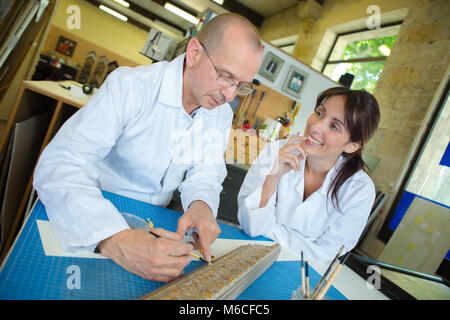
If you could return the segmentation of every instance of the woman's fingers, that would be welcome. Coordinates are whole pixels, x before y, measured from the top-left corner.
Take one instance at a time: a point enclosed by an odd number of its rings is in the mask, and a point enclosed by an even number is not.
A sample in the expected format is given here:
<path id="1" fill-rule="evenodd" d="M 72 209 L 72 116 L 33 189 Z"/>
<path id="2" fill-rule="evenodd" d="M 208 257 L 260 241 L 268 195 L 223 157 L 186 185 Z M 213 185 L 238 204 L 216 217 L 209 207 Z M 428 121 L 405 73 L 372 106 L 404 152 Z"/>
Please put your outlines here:
<path id="1" fill-rule="evenodd" d="M 306 158 L 307 154 L 302 147 L 296 144 L 287 145 L 285 150 L 287 150 L 291 153 L 295 154 L 296 156 L 300 157 L 300 160 L 302 160 Z"/>
<path id="2" fill-rule="evenodd" d="M 280 165 L 282 165 L 285 163 L 289 164 L 293 169 L 298 170 L 300 169 L 300 160 L 298 156 L 288 151 L 286 152 L 280 153 Z"/>
<path id="3" fill-rule="evenodd" d="M 294 136 L 292 137 L 288 140 L 288 141 L 286 145 L 295 144 L 300 145 L 301 143 L 302 142 L 308 138 L 301 136 Z"/>

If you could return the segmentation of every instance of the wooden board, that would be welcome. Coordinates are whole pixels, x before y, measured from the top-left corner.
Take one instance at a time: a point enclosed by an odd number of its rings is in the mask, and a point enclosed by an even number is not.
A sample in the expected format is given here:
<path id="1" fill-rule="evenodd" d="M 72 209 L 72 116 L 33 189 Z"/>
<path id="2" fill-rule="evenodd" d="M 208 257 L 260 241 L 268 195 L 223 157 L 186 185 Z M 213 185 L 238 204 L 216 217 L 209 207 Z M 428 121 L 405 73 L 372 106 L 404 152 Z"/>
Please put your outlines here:
<path id="1" fill-rule="evenodd" d="M 141 298 L 144 300 L 215 300 L 235 299 L 271 265 L 275 262 L 279 255 L 282 247 L 277 243 L 271 246 L 259 245 L 260 244 L 248 245 L 243 245 L 215 260 L 210 265 L 205 265 L 190 273 L 160 288 Z"/>

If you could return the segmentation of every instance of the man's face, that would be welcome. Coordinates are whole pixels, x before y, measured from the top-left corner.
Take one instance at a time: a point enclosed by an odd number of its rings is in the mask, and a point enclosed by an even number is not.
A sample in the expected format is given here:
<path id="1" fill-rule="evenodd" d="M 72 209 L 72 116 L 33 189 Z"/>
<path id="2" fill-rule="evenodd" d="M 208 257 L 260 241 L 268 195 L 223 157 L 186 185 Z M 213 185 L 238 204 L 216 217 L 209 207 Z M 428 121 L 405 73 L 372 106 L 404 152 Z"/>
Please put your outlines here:
<path id="1" fill-rule="evenodd" d="M 249 88 L 254 76 L 260 67 L 262 59 L 262 52 L 257 52 L 248 45 L 244 45 L 238 46 L 234 41 L 229 44 L 225 44 L 220 48 L 215 50 L 200 46 L 201 48 L 201 55 L 195 75 L 193 89 L 193 93 L 201 106 L 207 109 L 213 109 L 218 106 L 233 100 L 237 93 L 238 84 L 245 85 Z M 223 81 L 231 83 L 236 83 L 230 87 L 222 86 Z M 210 50 L 214 53 L 209 54 Z M 217 81 L 220 76 L 222 79 Z"/>

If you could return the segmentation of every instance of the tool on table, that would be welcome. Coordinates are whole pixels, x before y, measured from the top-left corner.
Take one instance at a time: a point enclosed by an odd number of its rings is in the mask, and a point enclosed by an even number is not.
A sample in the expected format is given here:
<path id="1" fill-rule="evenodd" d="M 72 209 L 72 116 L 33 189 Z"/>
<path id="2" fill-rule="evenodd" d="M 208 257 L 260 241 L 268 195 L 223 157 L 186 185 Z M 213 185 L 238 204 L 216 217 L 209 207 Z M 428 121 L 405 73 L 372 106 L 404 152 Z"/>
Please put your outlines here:
<path id="1" fill-rule="evenodd" d="M 257 91 L 258 90 L 254 90 L 252 93 L 251 99 L 244 113 L 244 118 L 248 113 L 248 112 L 251 108 L 252 103 L 256 95 Z"/>
<path id="2" fill-rule="evenodd" d="M 305 262 L 306 268 L 305 266 L 306 271 L 305 269 L 306 285 L 306 297 L 308 300 L 309 296 L 310 289 L 309 286 L 309 268 L 308 261 Z"/>
<path id="3" fill-rule="evenodd" d="M 238 118 L 235 124 L 239 126 L 241 126 L 247 115 L 251 108 L 252 104 L 257 92 L 255 91 L 257 91 L 254 87 L 252 93 L 250 100 L 251 101 L 247 101 L 250 99 L 246 99 L 245 103 L 249 102 L 247 106 L 247 108 L 245 108 L 245 112 L 243 112 L 244 110 L 244 104 L 240 109 Z M 260 85 L 260 81 L 256 79 L 254 79 L 253 78 L 252 83 L 254 86 L 258 86 Z"/>
<path id="4" fill-rule="evenodd" d="M 287 126 L 289 123 L 290 122 L 286 119 L 282 117 L 277 117 L 277 121 L 281 123 L 283 126 Z"/>
<path id="5" fill-rule="evenodd" d="M 243 130 L 246 131 L 251 128 L 251 126 L 249 122 L 249 120 L 245 119 L 241 127 L 242 127 Z"/>
<path id="6" fill-rule="evenodd" d="M 303 251 L 301 251 L 301 272 L 302 288 L 302 295 L 305 296 L 305 275 L 304 264 L 303 255 Z"/>
<path id="7" fill-rule="evenodd" d="M 261 119 L 258 117 L 256 120 L 254 125 L 253 128 L 254 129 L 256 130 L 259 124 Z"/>
<path id="8" fill-rule="evenodd" d="M 152 231 L 154 227 L 153 223 L 148 218 L 147 221 L 150 228 L 149 233 L 157 238 L 161 238 L 161 236 Z M 211 263 L 207 261 L 203 258 L 196 254 L 192 252 L 188 253 L 193 257 L 194 257 L 206 263 L 211 264 Z"/>
<path id="9" fill-rule="evenodd" d="M 297 288 L 298 289 L 293 291 L 291 299 L 296 300 L 300 300 L 309 299 L 310 295 L 309 294 L 310 290 L 309 283 L 309 268 L 308 261 L 305 261 L 303 255 L 303 251 L 301 251 L 301 284 L 302 285 Z M 299 291 L 301 290 L 302 292 Z"/>
<path id="10" fill-rule="evenodd" d="M 297 105 L 296 101 L 294 101 L 293 106 L 294 110 L 292 112 L 292 119 L 296 119 L 295 118 L 300 108 L 301 103 L 300 105 L 300 103 Z"/>
<path id="11" fill-rule="evenodd" d="M 263 91 L 261 95 L 258 103 L 256 107 L 254 112 L 253 113 L 252 117 L 254 117 L 255 116 L 258 109 L 265 95 L 265 91 Z"/>
<path id="12" fill-rule="evenodd" d="M 93 91 L 93 86 L 90 84 L 83 84 L 82 89 L 83 93 L 86 94 L 91 94 Z"/>
<path id="13" fill-rule="evenodd" d="M 344 245 L 342 245 L 339 251 L 333 260 L 324 274 L 314 289 L 312 293 L 311 297 L 314 297 L 320 289 L 320 288 L 328 275 L 330 272 L 334 264 L 338 258 L 341 254 L 344 248 Z"/>
<path id="14" fill-rule="evenodd" d="M 58 85 L 65 89 L 70 91 L 71 89 L 71 87 L 69 86 L 65 86 L 61 84 Z"/>
<path id="15" fill-rule="evenodd" d="M 338 258 L 339 262 L 339 263 L 334 270 L 330 277 L 322 288 L 317 294 L 318 295 L 311 297 L 315 300 L 321 300 L 325 295 L 330 287 L 337 276 L 342 267 L 345 263 L 350 253 L 351 252 L 347 252 L 344 256 L 345 257 Z"/>
<path id="16" fill-rule="evenodd" d="M 246 104 L 248 100 L 250 95 L 247 95 L 243 100 L 240 105 L 236 110 L 234 114 L 234 117 L 233 124 L 237 124 L 238 122 L 239 117 L 243 110 L 245 105 Z"/>
<path id="17" fill-rule="evenodd" d="M 294 111 L 297 101 L 293 100 L 293 103 L 291 107 L 291 111 Z"/>
<path id="18" fill-rule="evenodd" d="M 193 243 L 195 242 L 194 237 L 193 239 L 192 233 L 194 232 L 198 233 L 196 228 L 192 229 L 187 229 L 188 236 Z M 202 256 L 203 254 L 204 256 L 203 251 L 200 247 L 198 250 Z M 207 261 L 199 257 L 196 257 L 205 262 L 207 262 Z M 211 255 L 211 262 L 212 261 L 213 258 L 214 260 L 214 257 L 215 256 Z M 211 264 L 212 263 L 210 262 L 207 264 Z"/>

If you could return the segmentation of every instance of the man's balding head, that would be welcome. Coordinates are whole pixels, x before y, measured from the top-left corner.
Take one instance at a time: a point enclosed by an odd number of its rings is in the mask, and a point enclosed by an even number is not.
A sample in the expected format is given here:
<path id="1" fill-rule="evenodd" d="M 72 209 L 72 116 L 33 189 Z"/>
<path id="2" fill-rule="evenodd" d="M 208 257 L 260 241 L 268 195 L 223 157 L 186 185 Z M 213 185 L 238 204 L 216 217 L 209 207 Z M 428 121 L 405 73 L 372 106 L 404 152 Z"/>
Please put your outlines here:
<path id="1" fill-rule="evenodd" d="M 258 33 L 254 26 L 245 18 L 236 14 L 227 13 L 217 16 L 208 22 L 200 31 L 197 37 L 189 40 L 186 50 L 183 78 L 184 101 L 185 109 L 189 112 L 200 105 L 207 109 L 213 109 L 219 105 L 233 100 L 237 93 L 239 86 L 249 86 L 261 64 L 262 60 L 263 47 Z"/>
<path id="2" fill-rule="evenodd" d="M 217 51 L 222 49 L 223 44 L 234 38 L 238 35 L 246 40 L 244 41 L 248 44 L 257 52 L 261 51 L 263 47 L 262 47 L 260 35 L 252 23 L 244 17 L 240 15 L 232 13 L 225 13 L 217 16 L 207 22 L 205 26 L 201 29 L 196 38 L 209 49 L 211 54 L 215 54 Z"/>

